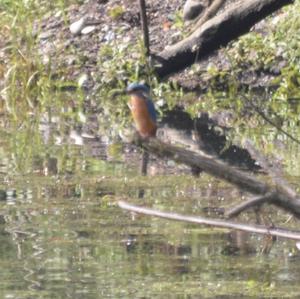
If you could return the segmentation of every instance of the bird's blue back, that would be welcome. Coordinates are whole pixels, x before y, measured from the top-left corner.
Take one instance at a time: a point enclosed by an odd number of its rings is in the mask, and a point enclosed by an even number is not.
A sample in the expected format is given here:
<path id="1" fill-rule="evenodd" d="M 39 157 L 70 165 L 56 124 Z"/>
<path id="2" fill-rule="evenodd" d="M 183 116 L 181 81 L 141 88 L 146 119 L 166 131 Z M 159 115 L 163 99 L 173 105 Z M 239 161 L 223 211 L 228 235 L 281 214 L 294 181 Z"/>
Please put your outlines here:
<path id="1" fill-rule="evenodd" d="M 156 123 L 157 119 L 157 115 L 156 112 L 155 107 L 152 100 L 150 100 L 152 99 L 147 97 L 146 100 L 147 107 L 149 112 L 149 114 L 152 120 Z"/>

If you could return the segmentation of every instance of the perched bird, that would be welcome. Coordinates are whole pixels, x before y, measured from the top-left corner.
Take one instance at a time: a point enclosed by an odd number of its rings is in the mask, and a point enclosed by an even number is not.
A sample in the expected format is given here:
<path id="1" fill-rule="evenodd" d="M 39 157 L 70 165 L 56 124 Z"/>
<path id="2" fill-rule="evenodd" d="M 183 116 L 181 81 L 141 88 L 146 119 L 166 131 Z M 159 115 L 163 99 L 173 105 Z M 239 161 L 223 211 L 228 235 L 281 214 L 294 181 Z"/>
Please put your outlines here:
<path id="1" fill-rule="evenodd" d="M 128 85 L 126 90 L 130 97 L 128 104 L 135 123 L 136 128 L 141 137 L 145 138 L 152 137 L 156 135 L 157 126 L 157 122 L 156 111 L 154 105 L 150 96 L 150 91 L 149 87 L 144 84 L 138 83 L 132 83 Z"/>
<path id="2" fill-rule="evenodd" d="M 136 128 L 138 132 L 142 138 L 155 137 L 157 128 L 157 122 L 156 111 L 154 105 L 150 96 L 150 89 L 147 85 L 135 82 L 128 85 L 126 92 L 130 95 L 130 99 L 128 105 L 131 111 L 135 124 Z M 144 149 L 141 162 L 141 174 L 146 176 L 147 172 L 147 168 L 149 160 L 149 153 Z M 140 190 L 139 197 L 142 198 L 144 194 L 144 190 Z"/>

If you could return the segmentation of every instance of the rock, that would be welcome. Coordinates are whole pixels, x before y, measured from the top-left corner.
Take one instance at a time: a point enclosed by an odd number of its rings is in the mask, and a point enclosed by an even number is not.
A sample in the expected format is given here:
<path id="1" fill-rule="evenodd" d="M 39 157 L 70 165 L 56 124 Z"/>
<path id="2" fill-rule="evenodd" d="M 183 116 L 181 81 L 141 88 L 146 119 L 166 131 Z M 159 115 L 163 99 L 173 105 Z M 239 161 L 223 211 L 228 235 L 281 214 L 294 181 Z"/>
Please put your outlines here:
<path id="1" fill-rule="evenodd" d="M 81 18 L 77 21 L 72 23 L 69 28 L 71 32 L 73 35 L 77 35 L 81 33 L 82 29 L 86 26 L 86 17 L 83 17 Z"/>
<path id="2" fill-rule="evenodd" d="M 183 17 L 185 21 L 189 21 L 194 19 L 202 13 L 208 6 L 210 1 L 208 0 L 187 0 L 184 6 L 183 11 Z"/>
<path id="3" fill-rule="evenodd" d="M 110 31 L 106 33 L 102 40 L 108 42 L 112 41 L 112 39 L 113 41 L 115 37 L 115 33 L 112 31 Z"/>
<path id="4" fill-rule="evenodd" d="M 83 34 L 84 35 L 88 34 L 92 32 L 96 29 L 96 25 L 100 24 L 100 22 L 96 20 L 90 20 L 88 17 L 84 16 L 77 21 L 72 23 L 69 28 L 72 34 L 75 35 Z"/>
<path id="5" fill-rule="evenodd" d="M 72 141 L 73 141 L 75 145 L 82 145 L 84 144 L 82 136 L 75 130 L 71 130 L 70 135 L 71 136 L 69 136 Z"/>
<path id="6" fill-rule="evenodd" d="M 87 83 L 88 79 L 89 79 L 87 74 L 85 73 L 81 75 L 78 80 L 78 86 L 81 88 L 82 87 Z"/>
<path id="7" fill-rule="evenodd" d="M 88 27 L 84 27 L 81 31 L 81 33 L 85 35 L 86 34 L 88 34 L 92 32 L 96 29 L 96 26 L 86 26 Z"/>

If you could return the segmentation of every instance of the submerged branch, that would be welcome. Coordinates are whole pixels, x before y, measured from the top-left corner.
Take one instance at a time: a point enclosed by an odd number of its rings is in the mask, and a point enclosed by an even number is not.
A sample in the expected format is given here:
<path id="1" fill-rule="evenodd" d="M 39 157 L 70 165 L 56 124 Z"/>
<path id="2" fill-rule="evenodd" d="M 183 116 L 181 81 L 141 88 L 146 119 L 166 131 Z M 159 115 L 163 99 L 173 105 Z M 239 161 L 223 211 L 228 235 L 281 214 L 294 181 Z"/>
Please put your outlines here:
<path id="1" fill-rule="evenodd" d="M 250 225 L 222 220 L 214 219 L 209 219 L 201 217 L 183 215 L 175 213 L 163 212 L 158 210 L 147 208 L 137 206 L 129 204 L 123 201 L 119 201 L 117 205 L 123 209 L 138 213 L 167 219 L 192 223 L 206 225 L 223 228 L 234 229 L 249 232 L 286 238 L 296 240 L 300 240 L 300 231 L 292 231 L 281 228 L 269 228 L 264 226 L 258 225 Z"/>

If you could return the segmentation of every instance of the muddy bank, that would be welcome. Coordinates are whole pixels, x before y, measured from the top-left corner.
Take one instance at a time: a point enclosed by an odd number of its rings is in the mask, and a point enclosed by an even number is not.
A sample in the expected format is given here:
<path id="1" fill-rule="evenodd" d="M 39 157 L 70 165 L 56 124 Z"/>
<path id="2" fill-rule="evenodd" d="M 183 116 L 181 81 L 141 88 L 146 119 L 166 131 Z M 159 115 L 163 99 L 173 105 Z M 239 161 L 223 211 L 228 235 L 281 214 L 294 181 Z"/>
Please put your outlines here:
<path id="1" fill-rule="evenodd" d="M 42 20 L 41 24 L 36 24 L 34 31 L 37 36 L 37 48 L 45 64 L 50 63 L 55 73 L 57 73 L 61 80 L 78 82 L 84 85 L 89 93 L 93 94 L 100 86 L 99 79 L 102 73 L 101 57 L 105 56 L 110 49 L 120 48 L 125 49 L 123 59 L 138 59 L 141 41 L 141 34 L 139 8 L 136 2 L 130 1 L 110 0 L 112 1 L 88 1 L 81 5 L 72 5 L 64 13 L 60 11 L 52 12 Z M 147 1 L 147 11 L 149 24 L 151 53 L 155 53 L 180 40 L 190 32 L 192 24 L 184 23 L 182 19 L 182 13 L 184 1 L 153 1 Z M 169 79 L 177 82 L 187 90 L 197 90 L 201 92 L 206 92 L 209 86 L 211 77 L 207 70 L 213 68 L 225 71 L 232 67 L 228 50 L 222 49 L 219 51 L 211 54 L 193 67 L 173 76 Z M 278 57 L 278 61 L 274 61 L 274 67 L 267 70 L 248 70 L 246 66 L 244 72 L 240 76 L 241 83 L 248 86 L 268 86 L 268 82 L 279 74 L 284 64 L 282 57 Z M 263 35 L 274 29 L 274 24 L 263 20 L 252 29 Z M 79 31 L 70 30 L 70 26 L 80 22 L 84 20 L 86 25 Z M 231 4 L 236 1 L 225 1 L 225 8 Z M 127 80 L 120 74 L 119 80 Z M 224 10 L 223 6 L 220 11 Z"/>

